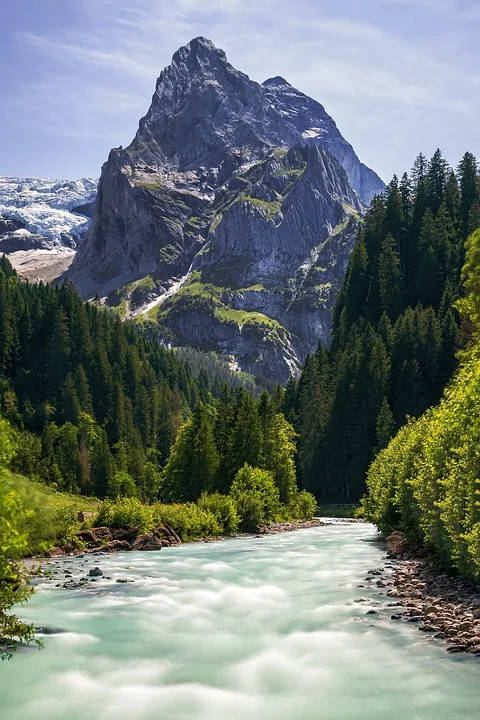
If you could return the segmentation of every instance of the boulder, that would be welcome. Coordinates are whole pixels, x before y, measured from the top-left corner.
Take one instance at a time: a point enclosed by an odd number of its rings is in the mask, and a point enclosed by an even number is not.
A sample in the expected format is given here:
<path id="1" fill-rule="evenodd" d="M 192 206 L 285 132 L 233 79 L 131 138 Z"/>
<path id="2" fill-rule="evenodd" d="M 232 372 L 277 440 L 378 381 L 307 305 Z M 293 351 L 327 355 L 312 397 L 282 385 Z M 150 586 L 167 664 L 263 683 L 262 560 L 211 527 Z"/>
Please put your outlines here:
<path id="1" fill-rule="evenodd" d="M 181 544 L 180 538 L 174 529 L 168 524 L 165 523 L 156 530 L 161 536 L 169 541 L 169 545 Z"/>
<path id="2" fill-rule="evenodd" d="M 106 527 L 95 527 L 91 529 L 91 531 L 97 540 L 100 539 L 104 540 L 106 539 L 110 539 L 112 536 L 112 532 L 110 528 Z"/>
<path id="3" fill-rule="evenodd" d="M 123 527 L 116 528 L 111 531 L 111 536 L 113 541 L 125 541 L 131 545 L 134 542 L 138 535 L 139 531 L 138 527 L 127 525 L 121 526 Z"/>
<path id="4" fill-rule="evenodd" d="M 113 540 L 106 545 L 103 549 L 108 552 L 117 552 L 130 551 L 132 548 L 131 544 L 125 540 Z"/>
<path id="5" fill-rule="evenodd" d="M 99 567 L 95 567 L 90 569 L 89 574 L 90 577 L 98 577 L 103 576 L 103 572 Z"/>
<path id="6" fill-rule="evenodd" d="M 93 543 L 97 543 L 98 541 L 96 537 L 91 530 L 82 530 L 78 532 L 77 531 L 76 535 L 81 541 L 87 544 Z"/>
<path id="7" fill-rule="evenodd" d="M 399 531 L 395 531 L 389 535 L 387 539 L 387 550 L 389 554 L 393 556 L 402 555 L 408 551 L 408 545 L 405 534 Z"/>
<path id="8" fill-rule="evenodd" d="M 161 539 L 157 537 L 154 533 L 147 533 L 138 536 L 132 546 L 132 550 L 148 551 L 152 551 L 161 550 L 163 546 Z"/>
<path id="9" fill-rule="evenodd" d="M 59 547 L 53 547 L 46 552 L 46 555 L 51 558 L 63 556 L 65 553 L 63 549 Z"/>

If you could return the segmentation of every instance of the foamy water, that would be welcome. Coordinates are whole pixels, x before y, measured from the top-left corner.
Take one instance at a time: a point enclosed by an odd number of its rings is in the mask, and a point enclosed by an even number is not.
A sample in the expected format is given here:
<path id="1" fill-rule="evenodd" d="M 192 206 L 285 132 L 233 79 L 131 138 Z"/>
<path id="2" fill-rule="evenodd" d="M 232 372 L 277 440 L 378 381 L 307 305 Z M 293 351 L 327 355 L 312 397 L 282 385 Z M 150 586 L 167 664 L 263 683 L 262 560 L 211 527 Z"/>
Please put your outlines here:
<path id="1" fill-rule="evenodd" d="M 387 618 L 395 610 L 384 606 L 389 600 L 376 589 L 358 589 L 368 570 L 384 563 L 372 526 L 343 524 L 261 538 L 239 539 L 211 544 L 191 544 L 154 553 L 132 553 L 68 563 L 74 573 L 97 564 L 111 580 L 101 578 L 87 591 L 68 591 L 42 586 L 22 613 L 32 623 L 66 629 L 67 633 L 45 637 L 45 649 L 20 651 L 12 662 L 0 664 L 0 717 L 10 720 L 344 720 L 474 720 L 480 716 L 480 662 L 476 659 L 447 656 L 442 645 L 430 640 L 411 625 L 394 623 Z M 117 584 L 116 578 L 132 578 L 135 583 Z M 370 607 L 379 610 L 377 615 L 365 614 Z"/>

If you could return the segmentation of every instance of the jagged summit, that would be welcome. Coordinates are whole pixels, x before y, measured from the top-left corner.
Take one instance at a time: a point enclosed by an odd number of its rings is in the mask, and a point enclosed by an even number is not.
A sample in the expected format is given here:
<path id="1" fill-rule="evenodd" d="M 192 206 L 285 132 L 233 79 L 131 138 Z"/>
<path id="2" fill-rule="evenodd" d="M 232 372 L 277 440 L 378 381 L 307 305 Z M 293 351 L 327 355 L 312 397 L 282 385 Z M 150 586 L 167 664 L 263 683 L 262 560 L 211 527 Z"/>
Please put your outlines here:
<path id="1" fill-rule="evenodd" d="M 286 79 L 281 76 L 275 76 L 264 81 L 262 84 L 263 87 L 292 87 Z"/>
<path id="2" fill-rule="evenodd" d="M 129 147 L 112 150 L 102 170 L 94 216 L 88 235 L 73 264 L 69 276 L 84 296 L 103 295 L 112 306 L 121 302 L 130 318 L 147 311 L 159 336 L 166 341 L 231 354 L 242 369 L 282 380 L 295 371 L 319 340 L 328 341 L 332 302 L 347 264 L 359 217 L 372 195 L 385 187 L 376 174 L 361 163 L 323 107 L 277 75 L 261 85 L 229 64 L 226 55 L 209 40 L 200 36 L 178 50 L 159 77 L 148 113 L 141 120 L 135 137 Z"/>
<path id="3" fill-rule="evenodd" d="M 198 36 L 185 45 L 178 49 L 174 54 L 172 58 L 172 64 L 175 64 L 187 61 L 194 58 L 199 59 L 215 56 L 227 63 L 226 53 L 221 49 L 216 47 L 212 41 L 202 36 Z"/>

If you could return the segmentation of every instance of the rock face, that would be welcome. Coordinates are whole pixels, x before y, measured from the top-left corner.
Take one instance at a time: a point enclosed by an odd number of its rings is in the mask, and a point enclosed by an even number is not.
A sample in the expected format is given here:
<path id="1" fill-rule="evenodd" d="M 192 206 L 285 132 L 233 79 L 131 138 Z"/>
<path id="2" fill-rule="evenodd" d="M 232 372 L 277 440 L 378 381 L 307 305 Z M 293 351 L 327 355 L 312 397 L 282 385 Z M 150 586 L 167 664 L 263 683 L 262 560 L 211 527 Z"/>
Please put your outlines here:
<path id="1" fill-rule="evenodd" d="M 384 184 L 378 175 L 359 160 L 352 146 L 343 138 L 334 121 L 328 114 L 320 103 L 304 94 L 293 87 L 282 77 L 275 77 L 264 82 L 262 86 L 270 102 L 281 114 L 288 129 L 291 133 L 289 142 L 293 145 L 301 140 L 304 144 L 320 146 L 334 156 L 346 172 L 350 184 L 364 203 L 369 204 L 375 195 L 384 190 Z"/>
<path id="2" fill-rule="evenodd" d="M 102 170 L 91 228 L 71 267 L 69 277 L 84 296 L 103 295 L 109 305 L 121 307 L 129 317 L 145 314 L 151 332 L 164 341 L 233 356 L 240 369 L 280 381 L 294 372 L 319 340 L 328 341 L 332 303 L 344 274 L 359 219 L 367 202 L 385 186 L 375 173 L 361 163 L 322 106 L 277 77 L 260 85 L 228 64 L 225 54 L 205 38 L 197 38 L 174 54 L 172 62 L 159 76 L 151 106 L 129 148 L 112 150 Z"/>

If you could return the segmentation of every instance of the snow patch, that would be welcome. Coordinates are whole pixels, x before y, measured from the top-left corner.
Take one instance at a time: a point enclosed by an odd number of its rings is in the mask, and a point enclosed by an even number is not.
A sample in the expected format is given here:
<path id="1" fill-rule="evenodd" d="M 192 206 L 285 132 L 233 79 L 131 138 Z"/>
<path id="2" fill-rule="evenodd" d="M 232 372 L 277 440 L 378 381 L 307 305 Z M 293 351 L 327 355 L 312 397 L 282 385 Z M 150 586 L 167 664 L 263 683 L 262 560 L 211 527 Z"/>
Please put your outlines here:
<path id="1" fill-rule="evenodd" d="M 89 178 L 72 181 L 63 181 L 41 178 L 0 177 L 0 216 L 21 222 L 29 233 L 42 236 L 52 241 L 50 246 L 63 246 L 67 237 L 77 242 L 81 240 L 89 225 L 89 219 L 72 211 L 76 208 L 95 201 L 98 182 Z"/>
<path id="2" fill-rule="evenodd" d="M 302 139 L 312 139 L 319 138 L 326 134 L 326 130 L 321 128 L 316 127 L 312 127 L 304 131 L 301 135 Z"/>

